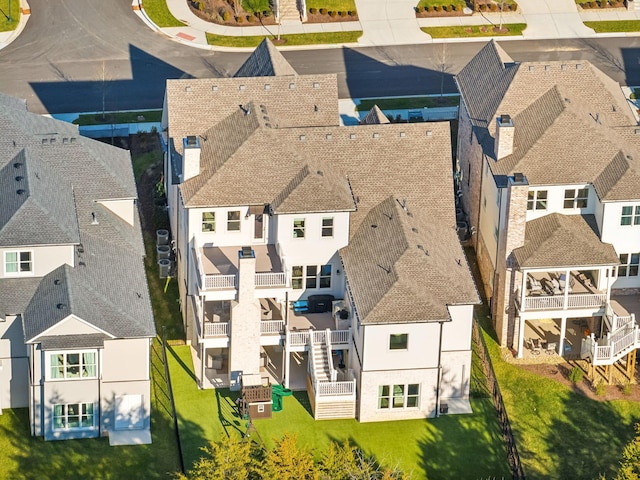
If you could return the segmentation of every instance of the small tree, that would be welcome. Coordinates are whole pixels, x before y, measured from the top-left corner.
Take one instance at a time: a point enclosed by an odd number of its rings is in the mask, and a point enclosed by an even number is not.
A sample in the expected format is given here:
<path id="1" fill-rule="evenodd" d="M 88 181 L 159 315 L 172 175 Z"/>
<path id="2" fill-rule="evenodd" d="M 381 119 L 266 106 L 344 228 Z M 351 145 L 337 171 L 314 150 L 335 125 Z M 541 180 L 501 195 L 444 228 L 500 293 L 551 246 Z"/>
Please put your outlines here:
<path id="1" fill-rule="evenodd" d="M 640 424 L 635 425 L 636 436 L 630 443 L 625 446 L 620 463 L 620 467 L 614 479 L 615 480 L 636 480 L 640 479 Z"/>
<path id="2" fill-rule="evenodd" d="M 285 434 L 283 438 L 277 443 L 274 449 L 267 453 L 261 468 L 261 473 L 265 479 L 294 480 L 309 480 L 317 478 L 317 471 L 311 454 L 298 448 L 296 434 Z"/>
<path id="3" fill-rule="evenodd" d="M 230 437 L 225 437 L 217 443 L 212 442 L 206 447 L 200 449 L 205 453 L 195 464 L 186 476 L 181 474 L 176 475 L 179 480 L 248 480 L 254 477 L 255 468 L 254 459 L 259 456 L 259 447 L 252 442 L 243 442 L 234 436 Z"/>

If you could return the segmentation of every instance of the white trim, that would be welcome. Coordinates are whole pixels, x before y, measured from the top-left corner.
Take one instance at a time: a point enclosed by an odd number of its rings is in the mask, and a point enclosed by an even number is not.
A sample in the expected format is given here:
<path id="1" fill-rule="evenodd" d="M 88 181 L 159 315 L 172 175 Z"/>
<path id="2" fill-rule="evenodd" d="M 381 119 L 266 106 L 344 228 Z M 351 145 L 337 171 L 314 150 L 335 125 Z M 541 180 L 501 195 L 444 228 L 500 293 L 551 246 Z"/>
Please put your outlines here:
<path id="1" fill-rule="evenodd" d="M 3 272 L 5 277 L 15 277 L 34 276 L 34 270 L 35 272 L 34 263 L 34 249 L 12 249 L 10 250 L 5 250 L 3 258 Z M 7 272 L 7 253 L 17 253 L 18 255 L 17 263 L 18 267 L 18 272 Z M 30 258 L 29 262 L 31 267 L 29 271 L 20 271 L 20 264 L 21 262 L 19 257 L 21 253 L 30 253 Z"/>
<path id="2" fill-rule="evenodd" d="M 100 364 L 99 359 L 99 352 L 97 348 L 93 349 L 61 350 L 43 351 L 45 356 L 44 375 L 45 381 L 49 381 L 53 382 L 64 381 L 93 380 L 100 378 L 100 373 L 99 368 Z M 84 367 L 83 360 L 83 355 L 86 353 L 90 353 L 94 354 L 94 361 L 95 375 L 91 376 L 82 376 L 81 371 L 80 370 L 77 377 L 70 377 L 66 376 L 68 366 L 66 363 L 67 356 L 75 354 L 79 355 L 79 361 L 78 368 L 81 369 Z M 65 377 L 57 378 L 53 378 L 51 375 L 51 357 L 54 355 L 64 355 L 65 363 L 66 364 L 62 365 Z"/>
<path id="3" fill-rule="evenodd" d="M 83 319 L 72 314 L 66 317 L 31 339 L 26 341 L 25 343 L 36 343 L 40 337 L 44 336 L 52 330 L 60 326 L 64 323 L 72 319 L 76 320 L 94 329 L 98 333 L 102 333 L 107 336 L 111 339 L 115 339 L 115 336 L 99 328 L 87 321 L 83 320 Z"/>

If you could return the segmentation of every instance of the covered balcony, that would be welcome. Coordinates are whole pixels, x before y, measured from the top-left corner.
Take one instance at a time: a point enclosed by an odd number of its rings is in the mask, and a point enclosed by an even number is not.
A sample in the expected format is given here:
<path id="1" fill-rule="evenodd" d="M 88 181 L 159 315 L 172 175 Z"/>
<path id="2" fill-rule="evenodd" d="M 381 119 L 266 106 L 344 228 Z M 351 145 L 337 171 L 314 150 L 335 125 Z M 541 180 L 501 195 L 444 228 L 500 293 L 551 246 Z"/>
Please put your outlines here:
<path id="1" fill-rule="evenodd" d="M 237 287 L 238 265 L 238 253 L 242 248 L 238 246 L 221 247 L 215 246 L 198 247 L 196 244 L 193 251 L 199 289 L 205 291 L 230 290 L 234 291 Z M 255 285 L 257 289 L 284 288 L 288 286 L 286 271 L 285 267 L 282 263 L 274 245 L 252 245 L 256 261 Z"/>

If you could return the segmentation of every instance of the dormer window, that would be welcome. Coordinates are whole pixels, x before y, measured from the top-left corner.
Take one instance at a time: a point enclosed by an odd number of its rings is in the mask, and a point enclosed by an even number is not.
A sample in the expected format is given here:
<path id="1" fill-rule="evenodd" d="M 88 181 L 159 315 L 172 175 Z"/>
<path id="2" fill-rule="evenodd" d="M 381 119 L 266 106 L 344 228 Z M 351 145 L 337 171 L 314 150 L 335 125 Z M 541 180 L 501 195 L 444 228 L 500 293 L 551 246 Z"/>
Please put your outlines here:
<path id="1" fill-rule="evenodd" d="M 7 251 L 4 256 L 4 272 L 6 276 L 17 275 L 27 275 L 33 273 L 32 251 Z"/>

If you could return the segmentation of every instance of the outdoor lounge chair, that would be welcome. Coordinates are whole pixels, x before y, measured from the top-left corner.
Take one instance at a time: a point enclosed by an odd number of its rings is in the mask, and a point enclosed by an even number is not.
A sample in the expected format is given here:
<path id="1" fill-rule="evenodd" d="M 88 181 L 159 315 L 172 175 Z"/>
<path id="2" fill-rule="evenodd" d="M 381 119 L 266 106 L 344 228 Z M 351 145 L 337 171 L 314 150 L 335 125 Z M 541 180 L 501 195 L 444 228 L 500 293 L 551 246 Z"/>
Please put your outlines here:
<path id="1" fill-rule="evenodd" d="M 541 346 L 540 339 L 536 338 L 531 338 L 527 340 L 529 347 L 531 350 L 533 355 L 540 355 L 542 349 Z"/>
<path id="2" fill-rule="evenodd" d="M 545 348 L 546 354 L 548 355 L 552 355 L 556 353 L 557 343 L 555 342 L 547 342 Z"/>
<path id="3" fill-rule="evenodd" d="M 541 292 L 542 290 L 542 286 L 540 281 L 528 274 L 528 278 L 529 288 L 532 293 L 535 292 Z"/>

